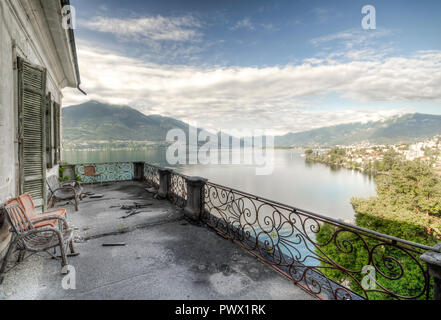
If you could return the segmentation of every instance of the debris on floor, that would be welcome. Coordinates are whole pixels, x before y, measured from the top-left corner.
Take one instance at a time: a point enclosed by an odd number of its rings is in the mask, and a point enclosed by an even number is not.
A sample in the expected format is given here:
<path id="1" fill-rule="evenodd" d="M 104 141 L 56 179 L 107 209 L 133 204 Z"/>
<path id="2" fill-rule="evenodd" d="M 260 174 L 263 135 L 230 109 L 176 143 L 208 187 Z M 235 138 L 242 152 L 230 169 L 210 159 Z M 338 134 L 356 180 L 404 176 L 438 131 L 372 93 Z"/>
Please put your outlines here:
<path id="1" fill-rule="evenodd" d="M 126 246 L 126 243 L 106 243 L 102 244 L 103 247 L 107 247 L 122 246 Z"/>
<path id="2" fill-rule="evenodd" d="M 90 195 L 89 198 L 92 199 L 99 199 L 104 197 L 104 195 L 100 194 L 93 194 L 95 195 Z"/>
<path id="3" fill-rule="evenodd" d="M 155 194 L 159 191 L 155 188 L 153 187 L 149 188 L 145 188 L 146 191 L 153 194 Z"/>
<path id="4" fill-rule="evenodd" d="M 126 215 L 119 218 L 124 219 L 143 212 L 151 212 L 150 210 L 146 210 L 142 211 L 138 210 L 139 209 L 145 208 L 153 205 L 153 203 L 146 203 L 142 204 L 135 202 L 134 201 L 132 205 L 122 204 L 118 206 L 112 206 L 109 208 L 119 208 L 126 211 Z"/>
<path id="5" fill-rule="evenodd" d="M 134 202 L 133 205 L 128 205 L 112 206 L 109 208 L 118 208 L 118 207 L 122 210 L 129 210 L 140 209 L 148 207 L 153 205 L 153 203 L 148 203 L 140 204 L 136 202 Z"/>
<path id="6" fill-rule="evenodd" d="M 137 214 L 144 212 L 151 212 L 150 210 L 140 211 L 136 211 L 135 209 L 133 210 L 125 212 L 127 213 L 126 215 L 121 217 L 121 219 L 125 219 Z"/>

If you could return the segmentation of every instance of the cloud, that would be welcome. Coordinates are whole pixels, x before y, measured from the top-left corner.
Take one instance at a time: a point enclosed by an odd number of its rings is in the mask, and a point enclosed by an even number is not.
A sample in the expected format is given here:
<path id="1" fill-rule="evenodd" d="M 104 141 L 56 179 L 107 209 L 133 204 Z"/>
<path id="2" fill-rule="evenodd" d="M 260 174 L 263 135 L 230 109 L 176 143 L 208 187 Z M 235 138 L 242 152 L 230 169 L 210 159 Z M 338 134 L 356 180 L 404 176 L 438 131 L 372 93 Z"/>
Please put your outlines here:
<path id="1" fill-rule="evenodd" d="M 243 18 L 245 19 L 239 20 L 232 28 L 231 26 L 231 30 L 235 30 L 242 29 L 251 30 L 249 31 L 255 30 L 255 26 L 254 25 L 250 20 L 249 18 Z"/>
<path id="2" fill-rule="evenodd" d="M 386 37 L 391 37 L 397 33 L 393 31 L 385 28 L 373 30 L 351 29 L 340 32 L 311 39 L 310 42 L 314 47 L 322 49 L 316 56 L 329 61 L 339 60 L 340 61 L 361 61 L 365 60 L 376 61 L 384 59 L 387 56 L 391 56 L 395 51 L 394 45 L 393 41 L 387 41 Z"/>
<path id="3" fill-rule="evenodd" d="M 78 47 L 83 87 L 89 94 L 89 98 L 111 103 L 127 104 L 147 114 L 160 114 L 186 121 L 195 121 L 201 126 L 208 129 L 270 129 L 275 133 L 294 132 L 322 126 L 370 119 L 374 120 L 403 112 L 403 108 L 383 111 L 367 107 L 361 108 L 365 103 L 383 101 L 402 102 L 411 108 L 412 102 L 427 101 L 441 102 L 441 51 L 420 51 L 409 57 L 392 57 L 374 61 L 335 62 L 330 64 L 322 60 L 310 60 L 297 65 L 290 65 L 266 67 L 209 67 L 153 64 L 137 59 L 121 56 L 109 51 L 100 50 L 80 42 Z M 335 94 L 354 102 L 354 107 L 349 107 L 342 111 L 319 111 L 311 98 L 324 97 L 330 94 Z M 68 89 L 65 93 L 65 106 L 84 102 L 85 98 Z"/>
<path id="4" fill-rule="evenodd" d="M 327 23 L 330 19 L 342 16 L 341 12 L 337 11 L 333 9 L 321 7 L 316 7 L 311 10 L 311 11 L 315 18 L 316 23 L 322 24 Z"/>
<path id="5" fill-rule="evenodd" d="M 104 17 L 98 17 L 90 21 L 81 21 L 81 25 L 91 30 L 106 33 L 110 33 L 116 35 L 121 39 L 125 39 L 131 41 L 145 42 L 160 41 L 199 41 L 202 35 L 199 30 L 202 26 L 199 20 L 192 16 L 170 17 L 164 17 L 159 15 L 155 17 L 148 17 L 124 19 Z"/>
<path id="6" fill-rule="evenodd" d="M 315 46 L 318 46 L 329 42 L 336 41 L 343 43 L 345 47 L 349 49 L 361 44 L 367 44 L 377 39 L 393 35 L 393 31 L 386 29 L 365 30 L 357 29 L 350 29 L 338 33 L 332 34 L 311 39 L 311 43 Z"/>

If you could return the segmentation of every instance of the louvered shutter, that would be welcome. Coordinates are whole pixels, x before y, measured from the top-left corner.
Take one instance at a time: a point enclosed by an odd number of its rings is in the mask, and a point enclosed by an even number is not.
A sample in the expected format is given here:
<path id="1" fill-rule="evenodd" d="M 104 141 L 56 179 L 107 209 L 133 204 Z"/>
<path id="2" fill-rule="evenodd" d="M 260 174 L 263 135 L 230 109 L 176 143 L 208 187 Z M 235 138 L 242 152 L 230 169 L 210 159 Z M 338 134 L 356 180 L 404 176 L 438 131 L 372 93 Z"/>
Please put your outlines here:
<path id="1" fill-rule="evenodd" d="M 60 112 L 61 114 L 60 106 L 59 104 L 55 102 L 54 105 L 53 116 L 54 116 L 53 120 L 54 130 L 54 163 L 55 165 L 60 163 L 61 161 L 61 140 L 60 119 Z"/>
<path id="2" fill-rule="evenodd" d="M 21 193 L 29 193 L 34 200 L 36 207 L 41 207 L 45 210 L 46 198 L 46 136 L 46 105 L 45 101 L 46 91 L 46 70 L 40 67 L 32 65 L 19 57 L 18 64 L 19 121 L 20 157 L 20 188 Z"/>
<path id="3" fill-rule="evenodd" d="M 52 126 L 53 128 L 52 121 L 52 113 L 53 115 L 52 109 L 53 103 L 51 94 L 49 93 L 46 97 L 46 158 L 47 168 L 52 168 L 54 164 L 53 153 L 53 143 Z"/>

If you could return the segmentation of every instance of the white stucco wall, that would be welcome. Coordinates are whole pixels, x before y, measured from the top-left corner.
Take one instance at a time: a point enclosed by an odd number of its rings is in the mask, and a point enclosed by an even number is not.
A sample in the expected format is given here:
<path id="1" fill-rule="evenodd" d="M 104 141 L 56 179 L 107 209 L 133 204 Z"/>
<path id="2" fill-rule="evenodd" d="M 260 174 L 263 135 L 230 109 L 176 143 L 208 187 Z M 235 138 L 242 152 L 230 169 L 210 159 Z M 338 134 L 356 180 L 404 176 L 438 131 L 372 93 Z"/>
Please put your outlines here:
<path id="1" fill-rule="evenodd" d="M 0 0 L 0 7 L 0 203 L 18 194 L 18 159 L 17 126 L 18 122 L 17 115 L 17 74 L 14 65 L 16 55 L 26 59 L 30 62 L 48 68 L 47 88 L 57 102 L 61 104 L 62 95 L 58 85 L 62 80 L 56 80 L 51 65 L 51 61 L 44 53 L 44 44 L 38 42 L 32 22 L 21 6 L 21 2 L 17 0 Z M 9 237 L 5 222 L 0 228 L 0 253 L 4 248 Z M 48 171 L 49 175 L 58 174 L 58 166 Z"/>

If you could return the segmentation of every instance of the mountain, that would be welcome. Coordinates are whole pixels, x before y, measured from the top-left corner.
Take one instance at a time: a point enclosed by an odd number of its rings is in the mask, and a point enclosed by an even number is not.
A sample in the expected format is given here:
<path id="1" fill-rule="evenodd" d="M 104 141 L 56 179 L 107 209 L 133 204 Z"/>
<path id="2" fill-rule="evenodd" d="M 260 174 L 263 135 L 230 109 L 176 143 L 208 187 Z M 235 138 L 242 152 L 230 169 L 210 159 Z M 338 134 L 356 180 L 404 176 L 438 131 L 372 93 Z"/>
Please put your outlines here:
<path id="1" fill-rule="evenodd" d="M 177 128 L 187 132 L 189 125 L 183 122 L 172 118 L 165 117 L 158 115 L 151 115 L 147 116 L 136 110 L 127 106 L 112 105 L 100 103 L 95 101 L 90 101 L 80 105 L 63 108 L 62 112 L 63 140 L 66 142 L 109 141 L 145 141 L 162 142 L 166 140 L 167 131 Z"/>
<path id="2" fill-rule="evenodd" d="M 322 146 L 345 145 L 367 142 L 378 144 L 394 144 L 402 142 L 413 142 L 419 139 L 431 137 L 441 133 L 441 116 L 415 113 L 397 117 L 393 117 L 385 121 L 381 121 L 362 123 L 352 123 L 320 128 L 298 133 L 291 133 L 281 136 L 275 137 L 275 145 L 284 147 L 293 146 L 314 146 L 318 145 Z"/>
<path id="3" fill-rule="evenodd" d="M 63 108 L 62 116 L 63 122 L 63 139 L 65 143 L 83 143 L 91 141 L 141 141 L 164 142 L 169 130 L 177 128 L 188 132 L 189 125 L 181 121 L 171 118 L 158 115 L 145 115 L 138 111 L 127 106 L 110 105 L 94 101 L 91 101 L 80 105 Z M 383 121 L 345 124 L 315 129 L 303 132 L 293 133 L 275 137 L 275 145 L 280 147 L 297 146 L 321 146 L 344 145 L 366 142 L 381 144 L 392 144 L 402 142 L 412 142 L 419 139 L 441 134 L 441 116 L 415 113 L 393 118 Z"/>

